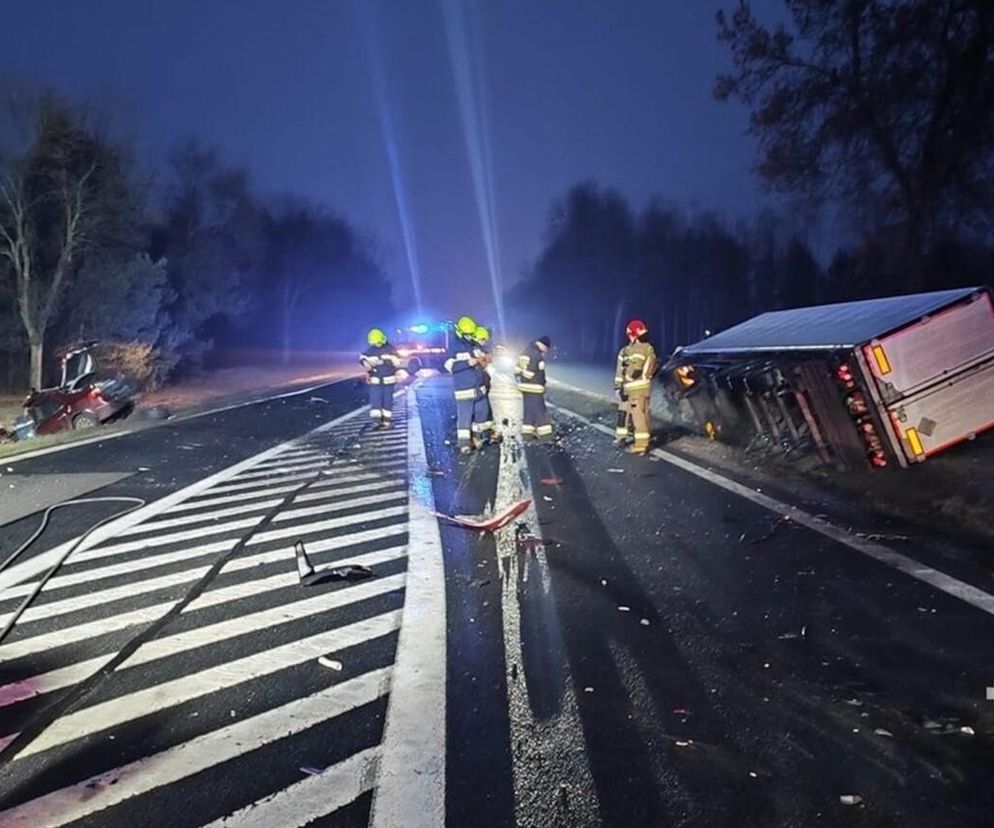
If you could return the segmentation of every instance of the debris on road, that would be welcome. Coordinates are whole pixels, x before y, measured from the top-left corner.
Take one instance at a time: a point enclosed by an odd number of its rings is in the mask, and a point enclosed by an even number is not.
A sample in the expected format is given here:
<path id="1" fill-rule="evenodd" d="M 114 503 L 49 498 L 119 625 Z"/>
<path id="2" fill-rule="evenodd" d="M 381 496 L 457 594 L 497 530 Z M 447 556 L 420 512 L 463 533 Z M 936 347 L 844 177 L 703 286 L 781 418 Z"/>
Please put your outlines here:
<path id="1" fill-rule="evenodd" d="M 863 797 L 857 794 L 846 794 L 844 795 L 840 795 L 839 800 L 844 805 L 851 806 L 860 805 L 863 801 Z"/>
<path id="2" fill-rule="evenodd" d="M 878 736 L 889 738 L 893 738 L 893 733 L 885 729 L 881 728 L 874 729 L 874 734 Z"/>
<path id="3" fill-rule="evenodd" d="M 630 607 L 624 605 L 620 605 L 616 608 L 621 612 L 630 612 Z"/>
<path id="4" fill-rule="evenodd" d="M 318 662 L 320 665 L 339 672 L 343 670 L 343 663 L 327 656 L 322 656 L 318 658 Z"/>
<path id="5" fill-rule="evenodd" d="M 625 473 L 623 469 L 617 468 L 609 468 L 605 470 L 609 473 L 618 474 L 623 474 Z"/>
<path id="6" fill-rule="evenodd" d="M 319 768 L 312 766 L 301 766 L 300 768 L 301 772 L 310 775 L 321 775 L 324 771 L 324 769 Z"/>
<path id="7" fill-rule="evenodd" d="M 856 532 L 854 536 L 873 542 L 906 542 L 910 541 L 910 537 L 905 535 L 882 533 L 868 533 Z"/>
<path id="8" fill-rule="evenodd" d="M 975 731 L 972 727 L 968 726 L 964 726 L 960 728 L 960 732 L 966 735 L 972 736 L 975 735 Z"/>
<path id="9" fill-rule="evenodd" d="M 550 478 L 541 478 L 539 482 L 543 485 L 556 486 L 560 486 L 564 482 L 562 478 L 556 477 Z"/>
<path id="10" fill-rule="evenodd" d="M 437 512 L 432 513 L 435 517 L 446 520 L 461 527 L 486 532 L 493 532 L 504 527 L 527 510 L 531 504 L 531 500 L 524 499 L 516 502 L 501 512 L 487 519 L 482 519 L 469 516 L 453 516 Z"/>
<path id="11" fill-rule="evenodd" d="M 329 581 L 342 580 L 362 580 L 374 576 L 374 572 L 369 568 L 359 564 L 331 565 L 317 570 L 310 561 L 303 543 L 298 540 L 294 546 L 299 577 L 302 585 L 307 586 L 315 585 Z"/>
<path id="12" fill-rule="evenodd" d="M 802 626 L 798 633 L 785 633 L 778 636 L 778 640 L 791 640 L 802 639 L 806 638 L 806 626 Z"/>
<path id="13" fill-rule="evenodd" d="M 548 502 L 553 502 L 553 498 L 549 497 L 550 496 L 543 495 L 543 501 Z"/>
<path id="14" fill-rule="evenodd" d="M 639 623 L 643 626 L 650 626 L 650 622 L 649 619 L 645 618 L 641 618 Z"/>
<path id="15" fill-rule="evenodd" d="M 311 396 L 308 401 L 310 403 L 322 403 L 326 404 L 330 401 L 322 397 L 316 396 Z"/>

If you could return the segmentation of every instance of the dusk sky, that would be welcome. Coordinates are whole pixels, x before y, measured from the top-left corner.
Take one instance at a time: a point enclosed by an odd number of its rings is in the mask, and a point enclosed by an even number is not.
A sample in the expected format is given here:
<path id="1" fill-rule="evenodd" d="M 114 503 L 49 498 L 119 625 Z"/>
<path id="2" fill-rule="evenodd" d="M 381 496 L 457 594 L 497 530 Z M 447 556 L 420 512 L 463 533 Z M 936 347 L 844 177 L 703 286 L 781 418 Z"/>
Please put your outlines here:
<path id="1" fill-rule="evenodd" d="M 504 286 L 539 252 L 548 208 L 574 183 L 586 179 L 618 188 L 638 208 L 652 195 L 737 217 L 753 213 L 766 199 L 751 172 L 754 145 L 744 134 L 748 118 L 742 108 L 713 101 L 712 79 L 728 63 L 724 46 L 716 41 L 714 16 L 720 0 L 375 0 L 173 0 L 153 3 L 140 0 L 8 0 L 3 7 L 7 35 L 0 59 L 0 76 L 52 86 L 73 98 L 95 101 L 157 162 L 175 142 L 192 135 L 221 148 L 230 159 L 248 166 L 260 191 L 300 193 L 335 208 L 378 238 L 402 305 L 412 303 L 408 258 L 381 124 L 392 131 L 426 307 L 440 313 L 492 313 L 488 259 L 476 193 L 495 203 L 496 250 Z M 490 171 L 490 187 L 474 188 L 473 155 Z M 780 0 L 753 3 L 765 17 L 783 12 Z M 462 46 L 469 57 L 470 74 L 454 74 Z M 387 107 L 378 110 L 376 88 L 382 89 Z M 477 150 L 467 152 L 464 123 Z M 462 118 L 460 100 L 477 107 Z"/>

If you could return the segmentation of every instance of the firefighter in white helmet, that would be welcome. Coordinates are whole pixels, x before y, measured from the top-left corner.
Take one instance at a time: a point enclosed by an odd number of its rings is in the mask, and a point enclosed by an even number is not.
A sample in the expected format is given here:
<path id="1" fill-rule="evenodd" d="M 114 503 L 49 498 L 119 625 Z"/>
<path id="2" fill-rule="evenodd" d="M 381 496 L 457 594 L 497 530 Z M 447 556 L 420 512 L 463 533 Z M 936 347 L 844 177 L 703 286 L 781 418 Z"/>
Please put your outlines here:
<path id="1" fill-rule="evenodd" d="M 649 451 L 651 436 L 650 398 L 652 380 L 658 368 L 658 361 L 653 347 L 645 338 L 649 330 L 641 319 L 633 319 L 626 327 L 627 344 L 619 351 L 614 382 L 615 392 L 619 402 L 615 438 L 618 445 L 624 445 L 633 431 L 634 441 L 629 450 L 633 453 L 643 455 Z"/>

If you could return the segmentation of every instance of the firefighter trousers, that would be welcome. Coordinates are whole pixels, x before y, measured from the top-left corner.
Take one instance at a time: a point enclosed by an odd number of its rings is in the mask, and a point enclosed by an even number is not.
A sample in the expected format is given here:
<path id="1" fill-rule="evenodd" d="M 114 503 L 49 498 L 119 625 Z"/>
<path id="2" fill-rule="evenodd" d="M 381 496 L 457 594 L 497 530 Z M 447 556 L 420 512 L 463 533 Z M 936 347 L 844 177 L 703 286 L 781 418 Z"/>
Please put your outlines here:
<path id="1" fill-rule="evenodd" d="M 390 425 L 392 421 L 393 385 L 377 384 L 368 384 L 370 417 L 375 423 Z"/>
<path id="2" fill-rule="evenodd" d="M 523 391 L 522 436 L 527 437 L 544 438 L 552 435 L 553 427 L 547 411 L 544 392 Z"/>
<path id="3" fill-rule="evenodd" d="M 474 437 L 480 440 L 489 442 L 494 437 L 494 426 L 492 408 L 489 400 L 488 389 L 485 387 L 481 387 L 481 397 L 477 404 L 478 407 L 474 408 L 474 413 L 472 427 L 472 432 Z"/>
<path id="4" fill-rule="evenodd" d="M 633 451 L 644 451 L 649 448 L 651 437 L 651 429 L 649 407 L 649 395 L 629 396 L 626 401 L 631 418 L 634 432 L 634 440 Z"/>
<path id="5" fill-rule="evenodd" d="M 462 398 L 456 397 L 457 427 L 457 442 L 460 447 L 472 447 L 474 443 L 474 437 L 480 438 L 482 427 L 487 421 L 489 404 L 487 398 L 478 392 L 475 397 Z"/>

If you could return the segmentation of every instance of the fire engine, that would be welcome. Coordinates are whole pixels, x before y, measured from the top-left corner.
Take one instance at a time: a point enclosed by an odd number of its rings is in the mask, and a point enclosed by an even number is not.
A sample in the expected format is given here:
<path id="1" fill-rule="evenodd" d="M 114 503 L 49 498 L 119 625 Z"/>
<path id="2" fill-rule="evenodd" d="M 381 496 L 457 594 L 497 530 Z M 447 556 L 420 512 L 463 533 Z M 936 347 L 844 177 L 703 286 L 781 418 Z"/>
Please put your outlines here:
<path id="1" fill-rule="evenodd" d="M 403 367 L 412 375 L 424 368 L 442 370 L 449 350 L 452 323 L 445 321 L 431 323 L 419 323 L 397 330 L 394 343 L 399 355 L 405 362 Z"/>

